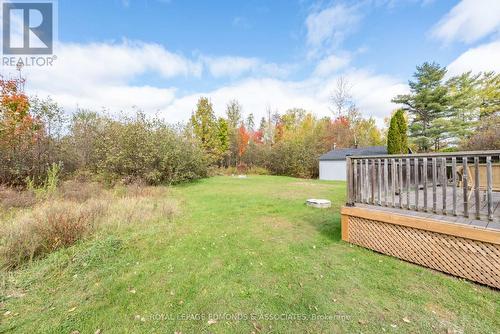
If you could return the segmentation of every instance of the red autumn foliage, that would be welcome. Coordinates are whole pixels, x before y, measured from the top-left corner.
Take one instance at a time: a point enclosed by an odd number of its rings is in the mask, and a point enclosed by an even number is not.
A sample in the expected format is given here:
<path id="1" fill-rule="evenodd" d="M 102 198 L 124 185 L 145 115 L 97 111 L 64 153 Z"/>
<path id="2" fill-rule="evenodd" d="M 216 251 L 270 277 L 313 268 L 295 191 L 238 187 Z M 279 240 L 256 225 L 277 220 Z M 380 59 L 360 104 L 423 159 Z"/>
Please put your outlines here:
<path id="1" fill-rule="evenodd" d="M 29 132 L 32 132 L 33 136 L 37 134 L 31 130 L 35 130 L 39 127 L 37 121 L 30 115 L 29 110 L 30 106 L 28 96 L 24 93 L 23 88 L 25 81 L 24 79 L 6 79 L 0 78 L 0 139 L 3 144 L 11 144 L 19 138 Z"/>
<path id="2" fill-rule="evenodd" d="M 239 158 L 241 158 L 245 152 L 249 143 L 250 135 L 243 124 L 241 124 L 238 130 L 238 138 L 239 136 L 238 145 L 238 150 Z"/>
<path id="3" fill-rule="evenodd" d="M 259 130 L 252 132 L 252 140 L 257 144 L 262 144 L 263 142 L 263 131 Z"/>

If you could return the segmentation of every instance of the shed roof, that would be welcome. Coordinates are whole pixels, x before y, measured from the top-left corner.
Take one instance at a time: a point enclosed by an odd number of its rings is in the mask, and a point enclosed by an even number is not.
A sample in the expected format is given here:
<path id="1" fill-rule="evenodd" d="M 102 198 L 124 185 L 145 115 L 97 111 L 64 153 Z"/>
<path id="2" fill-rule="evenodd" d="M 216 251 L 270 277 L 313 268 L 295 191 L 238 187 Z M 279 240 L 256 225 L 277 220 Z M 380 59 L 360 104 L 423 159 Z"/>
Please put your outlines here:
<path id="1" fill-rule="evenodd" d="M 347 156 L 355 156 L 376 155 L 387 154 L 387 150 L 385 146 L 370 146 L 372 147 L 349 148 L 339 149 L 335 149 L 328 152 L 320 156 L 319 161 L 339 160 L 345 160 Z"/>

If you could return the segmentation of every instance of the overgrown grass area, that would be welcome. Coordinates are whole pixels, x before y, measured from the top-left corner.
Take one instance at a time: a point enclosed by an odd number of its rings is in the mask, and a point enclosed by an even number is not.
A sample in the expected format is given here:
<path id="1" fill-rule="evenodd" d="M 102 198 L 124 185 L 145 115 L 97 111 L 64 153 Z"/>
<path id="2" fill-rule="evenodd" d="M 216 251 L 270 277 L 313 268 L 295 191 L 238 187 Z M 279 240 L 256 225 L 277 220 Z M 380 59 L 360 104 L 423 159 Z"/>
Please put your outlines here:
<path id="1" fill-rule="evenodd" d="M 97 228 L 70 247 L 62 247 L 14 270 L 2 271 L 0 302 L 1 315 L 0 332 L 5 333 L 102 333 L 405 333 L 494 333 L 500 331 L 500 295 L 498 291 L 344 243 L 340 239 L 340 208 L 345 198 L 345 183 L 270 176 L 229 177 L 221 176 L 172 187 L 105 190 L 100 197 L 104 207 L 96 222 Z M 14 208 L 3 210 L 3 226 L 41 208 L 30 209 Z M 333 201 L 332 209 L 317 209 L 304 206 L 306 198 L 327 198 Z M 74 203 L 85 203 L 96 199 L 78 199 L 78 191 Z"/>

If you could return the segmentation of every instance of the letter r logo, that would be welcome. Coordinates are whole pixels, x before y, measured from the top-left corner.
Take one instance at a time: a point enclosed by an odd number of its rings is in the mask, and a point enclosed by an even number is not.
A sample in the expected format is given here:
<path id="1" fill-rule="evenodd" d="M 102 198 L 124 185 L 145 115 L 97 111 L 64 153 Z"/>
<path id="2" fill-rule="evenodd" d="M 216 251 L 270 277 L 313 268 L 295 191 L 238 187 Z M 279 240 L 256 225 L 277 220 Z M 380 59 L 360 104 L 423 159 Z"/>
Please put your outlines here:
<path id="1" fill-rule="evenodd" d="M 38 55 L 47 54 L 52 54 L 53 50 L 53 4 L 49 2 L 4 2 L 2 8 L 3 20 L 2 24 L 3 30 L 3 54 L 27 55 L 34 54 Z"/>

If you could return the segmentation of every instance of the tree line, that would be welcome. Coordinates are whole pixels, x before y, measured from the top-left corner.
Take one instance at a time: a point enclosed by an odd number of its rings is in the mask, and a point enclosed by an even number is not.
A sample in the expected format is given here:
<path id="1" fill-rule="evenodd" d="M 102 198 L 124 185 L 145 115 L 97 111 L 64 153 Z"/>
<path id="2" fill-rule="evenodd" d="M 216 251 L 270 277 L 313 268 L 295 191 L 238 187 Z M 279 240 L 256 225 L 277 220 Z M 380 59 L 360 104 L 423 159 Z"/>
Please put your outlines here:
<path id="1" fill-rule="evenodd" d="M 417 67 L 412 80 L 409 81 L 410 93 L 396 96 L 392 101 L 401 105 L 408 122 L 408 132 L 410 144 L 414 151 L 426 152 L 430 151 L 500 149 L 500 136 L 497 131 L 500 126 L 500 75 L 493 72 L 487 72 L 475 74 L 468 72 L 446 79 L 447 69 L 436 63 L 426 63 Z M 399 119 L 391 122 L 388 135 L 388 144 L 389 152 L 396 153 L 405 153 L 405 147 L 397 147 L 401 140 L 396 134 L 400 130 L 401 122 L 406 123 L 401 118 L 403 114 L 396 112 L 393 117 Z"/>
<path id="2" fill-rule="evenodd" d="M 310 178 L 318 176 L 318 156 L 334 148 L 343 148 L 357 145 L 362 146 L 385 145 L 384 133 L 377 127 L 374 118 L 363 118 L 349 94 L 348 89 L 345 85 L 345 79 L 341 79 L 336 90 L 336 95 L 332 96 L 332 110 L 336 116 L 318 118 L 312 113 L 300 108 L 293 108 L 281 113 L 267 108 L 266 115 L 256 124 L 252 112 L 245 117 L 242 107 L 237 100 L 232 100 L 226 105 L 225 116 L 216 118 L 212 104 L 206 96 L 200 98 L 188 124 L 194 138 L 198 140 L 214 165 L 225 168 L 233 167 L 240 172 L 250 168 L 262 168 L 273 174 Z"/>
<path id="3" fill-rule="evenodd" d="M 392 99 L 402 107 L 391 115 L 387 133 L 377 127 L 374 118 L 363 118 L 350 93 L 352 85 L 343 77 L 339 78 L 331 96 L 331 116 L 319 117 L 301 108 L 294 108 L 281 112 L 268 107 L 260 120 L 256 120 L 252 112 L 246 114 L 237 99 L 228 102 L 223 116 L 217 117 L 209 97 L 200 97 L 188 122 L 174 126 L 157 117 L 149 117 L 137 109 L 134 116 L 111 116 L 106 113 L 80 109 L 70 116 L 53 100 L 29 96 L 24 92 L 25 80 L 20 77 L 15 79 L 0 78 L 0 184 L 23 186 L 27 184 L 42 184 L 47 177 L 47 170 L 61 170 L 68 175 L 98 179 L 107 182 L 133 182 L 138 180 L 151 184 L 170 184 L 201 178 L 223 170 L 233 173 L 257 172 L 309 178 L 318 176 L 318 157 L 332 149 L 339 148 L 387 145 L 390 153 L 407 153 L 409 148 L 416 151 L 499 149 L 500 101 L 500 75 L 493 72 L 474 74 L 469 72 L 446 79 L 446 69 L 433 62 L 418 66 L 413 79 L 409 81 L 410 92 Z"/>

